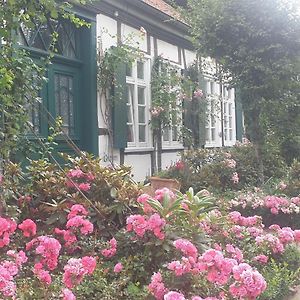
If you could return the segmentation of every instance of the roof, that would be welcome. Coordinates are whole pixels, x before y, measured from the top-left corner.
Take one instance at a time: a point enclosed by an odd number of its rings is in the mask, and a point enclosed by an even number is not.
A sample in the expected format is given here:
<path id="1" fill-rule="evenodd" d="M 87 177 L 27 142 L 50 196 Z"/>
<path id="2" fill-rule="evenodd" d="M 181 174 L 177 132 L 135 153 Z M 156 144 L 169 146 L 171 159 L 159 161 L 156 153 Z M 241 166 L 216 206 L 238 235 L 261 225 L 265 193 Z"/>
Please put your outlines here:
<path id="1" fill-rule="evenodd" d="M 180 20 L 180 17 L 177 11 L 170 5 L 164 1 L 162 0 L 141 0 L 141 1 L 158 10 L 175 19 Z"/>

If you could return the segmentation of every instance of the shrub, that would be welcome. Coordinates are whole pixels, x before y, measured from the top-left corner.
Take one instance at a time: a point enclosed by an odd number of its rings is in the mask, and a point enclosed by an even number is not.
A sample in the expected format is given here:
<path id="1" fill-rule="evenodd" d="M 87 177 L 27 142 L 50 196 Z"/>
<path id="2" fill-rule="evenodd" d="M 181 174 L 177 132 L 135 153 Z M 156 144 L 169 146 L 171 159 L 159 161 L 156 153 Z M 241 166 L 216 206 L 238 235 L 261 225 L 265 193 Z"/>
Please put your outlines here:
<path id="1" fill-rule="evenodd" d="M 51 162 L 47 159 L 35 160 L 31 160 L 27 170 L 23 171 L 19 165 L 10 163 L 6 166 L 2 188 L 7 211 L 11 211 L 14 207 L 15 212 L 21 209 L 20 219 L 30 216 L 44 224 L 45 228 L 58 223 L 62 224 L 66 221 L 65 216 L 65 210 L 73 204 L 81 203 L 90 209 L 93 222 L 99 230 L 106 229 L 104 234 L 111 234 L 115 232 L 124 224 L 126 216 L 132 212 L 135 208 L 135 200 L 140 193 L 140 187 L 131 180 L 129 167 L 122 166 L 116 169 L 100 166 L 100 160 L 88 155 L 76 158 L 65 155 L 66 163 L 65 167 L 63 168 Z"/>

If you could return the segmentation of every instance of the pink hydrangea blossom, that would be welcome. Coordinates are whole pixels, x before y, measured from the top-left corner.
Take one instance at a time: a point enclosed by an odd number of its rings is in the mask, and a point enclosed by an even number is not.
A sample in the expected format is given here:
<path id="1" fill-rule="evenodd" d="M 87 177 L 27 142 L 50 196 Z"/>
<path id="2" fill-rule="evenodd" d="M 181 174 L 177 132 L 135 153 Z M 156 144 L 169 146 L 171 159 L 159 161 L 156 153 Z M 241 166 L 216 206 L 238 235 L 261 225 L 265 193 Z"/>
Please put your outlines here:
<path id="1" fill-rule="evenodd" d="M 122 271 L 123 267 L 122 263 L 117 263 L 114 267 L 114 272 L 116 273 L 120 273 Z"/>
<path id="2" fill-rule="evenodd" d="M 117 242 L 115 238 L 112 238 L 109 242 L 110 246 L 111 247 L 107 249 L 103 249 L 101 252 L 101 254 L 107 258 L 111 258 L 112 257 L 116 254 L 117 250 Z"/>
<path id="3" fill-rule="evenodd" d="M 167 197 L 172 200 L 176 198 L 175 194 L 169 189 L 167 188 L 161 188 L 163 189 L 159 189 L 155 191 L 155 197 L 154 197 L 157 201 L 161 201 L 165 198 L 163 197 Z"/>
<path id="4" fill-rule="evenodd" d="M 141 195 L 137 198 L 137 202 L 141 203 L 143 206 L 143 210 L 145 214 L 153 212 L 154 210 L 150 205 L 150 204 L 146 202 L 150 199 L 151 199 L 151 196 L 147 194 L 143 194 Z"/>
<path id="5" fill-rule="evenodd" d="M 40 263 L 36 263 L 34 266 L 33 272 L 37 277 L 40 281 L 46 285 L 50 285 L 52 281 L 51 275 L 50 275 L 49 271 L 43 269 L 43 265 Z"/>
<path id="6" fill-rule="evenodd" d="M 164 295 L 164 300 L 186 300 L 186 299 L 183 294 L 173 291 L 172 291 L 168 292 L 168 293 Z"/>
<path id="7" fill-rule="evenodd" d="M 29 237 L 34 236 L 36 235 L 37 227 L 35 223 L 35 222 L 30 219 L 27 219 L 22 222 L 22 223 L 18 225 L 18 228 L 22 230 L 23 232 L 24 237 Z"/>
<path id="8" fill-rule="evenodd" d="M 179 239 L 175 240 L 173 244 L 174 244 L 175 248 L 181 251 L 184 255 L 188 257 L 190 256 L 194 258 L 196 258 L 198 254 L 198 251 L 196 247 L 189 241 L 185 239 Z"/>
<path id="9" fill-rule="evenodd" d="M 88 214 L 88 212 L 83 205 L 79 204 L 76 204 L 72 206 L 70 211 L 67 217 L 68 220 L 78 215 L 87 216 Z"/>
<path id="10" fill-rule="evenodd" d="M 148 288 L 151 294 L 158 300 L 162 300 L 164 296 L 168 291 L 163 282 L 162 279 L 161 273 L 157 272 L 158 273 L 154 273 L 151 278 L 151 282 L 148 286 Z"/>
<path id="11" fill-rule="evenodd" d="M 96 259 L 92 257 L 85 257 L 81 259 L 79 257 L 78 259 L 74 258 L 69 259 L 67 265 L 64 266 L 63 282 L 67 288 L 71 289 L 79 284 L 83 279 L 85 275 L 92 274 L 95 268 L 96 264 Z"/>
<path id="12" fill-rule="evenodd" d="M 13 220 L 0 217 L 0 248 L 2 248 L 10 244 L 10 237 L 15 231 L 17 227 L 17 225 Z"/>
<path id="13" fill-rule="evenodd" d="M 257 270 L 253 270 L 251 266 L 245 263 L 241 264 L 233 267 L 233 277 L 237 281 L 230 285 L 229 291 L 233 297 L 243 299 L 247 298 L 251 299 L 255 299 L 266 289 L 267 285 L 265 280 L 261 274 Z"/>
<path id="14" fill-rule="evenodd" d="M 39 262 L 45 267 L 52 271 L 53 270 L 57 267 L 59 254 L 61 249 L 61 245 L 58 240 L 54 238 L 46 236 L 41 236 L 39 237 L 34 239 L 28 243 L 26 245 L 26 251 L 31 250 L 33 246 L 36 246 L 35 253 L 40 256 L 40 260 Z"/>
<path id="15" fill-rule="evenodd" d="M 253 260 L 258 262 L 262 264 L 266 264 L 268 261 L 268 256 L 264 255 L 265 254 L 261 254 L 259 255 L 254 257 Z"/>
<path id="16" fill-rule="evenodd" d="M 76 298 L 72 291 L 66 288 L 65 288 L 62 290 L 62 294 L 63 300 L 76 300 Z"/>
<path id="17" fill-rule="evenodd" d="M 73 228 L 71 229 L 79 228 L 81 233 L 84 235 L 88 235 L 88 234 L 93 232 L 93 225 L 90 221 L 86 220 L 83 216 L 77 216 L 73 217 L 67 221 L 66 228 Z"/>

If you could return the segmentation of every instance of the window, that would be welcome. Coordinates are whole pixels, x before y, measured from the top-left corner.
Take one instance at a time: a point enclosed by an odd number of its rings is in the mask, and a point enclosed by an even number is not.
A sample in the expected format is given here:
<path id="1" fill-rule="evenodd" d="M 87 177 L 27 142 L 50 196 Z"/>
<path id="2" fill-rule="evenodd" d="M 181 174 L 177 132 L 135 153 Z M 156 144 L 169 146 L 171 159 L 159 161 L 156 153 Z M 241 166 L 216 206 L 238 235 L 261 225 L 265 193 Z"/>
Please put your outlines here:
<path id="1" fill-rule="evenodd" d="M 149 121 L 150 115 L 149 111 L 150 105 L 150 59 L 144 59 L 136 62 L 126 68 L 126 83 L 127 105 L 127 144 L 128 148 L 137 147 L 135 148 L 150 147 L 150 142 Z"/>
<path id="2" fill-rule="evenodd" d="M 219 100 L 218 93 L 219 85 L 216 83 L 212 81 L 208 81 L 207 84 L 207 104 L 206 127 L 206 144 L 209 146 L 219 146 L 220 142 L 219 132 L 220 130 L 220 118 L 219 113 L 220 115 Z"/>
<path id="3" fill-rule="evenodd" d="M 182 147 L 183 145 L 180 139 L 181 139 L 182 117 L 182 102 L 179 96 L 181 91 L 179 87 L 172 82 L 171 87 L 170 93 L 172 93 L 176 102 L 175 101 L 170 105 L 169 110 L 169 119 L 170 125 L 164 128 L 163 127 L 162 137 L 163 147 L 167 147 L 174 148 Z M 174 78 L 181 78 L 181 70 L 178 66 L 174 65 L 170 65 L 169 61 L 166 65 L 162 64 L 161 67 L 161 72 L 167 72 L 170 74 L 175 76 Z M 170 78 L 170 81 L 174 80 L 177 83 L 177 79 Z M 166 75 L 166 77 L 170 75 Z"/>
<path id="4" fill-rule="evenodd" d="M 223 142 L 225 146 L 229 146 L 234 145 L 236 139 L 235 132 L 235 113 L 234 98 L 234 94 L 233 90 L 224 86 L 222 88 L 222 92 L 223 114 Z"/>

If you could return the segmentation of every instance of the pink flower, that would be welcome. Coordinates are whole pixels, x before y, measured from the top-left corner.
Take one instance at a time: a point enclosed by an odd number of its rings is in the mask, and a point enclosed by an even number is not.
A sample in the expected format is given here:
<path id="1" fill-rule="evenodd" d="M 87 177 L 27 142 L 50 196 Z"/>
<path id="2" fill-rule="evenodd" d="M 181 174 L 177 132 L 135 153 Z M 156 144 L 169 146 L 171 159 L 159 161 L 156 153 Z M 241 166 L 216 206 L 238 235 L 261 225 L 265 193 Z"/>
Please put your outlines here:
<path id="1" fill-rule="evenodd" d="M 162 300 L 164 296 L 168 291 L 166 287 L 164 285 L 161 274 L 158 272 L 159 273 L 154 273 L 151 278 L 151 282 L 148 286 L 148 288 L 151 294 L 158 300 Z"/>
<path id="2" fill-rule="evenodd" d="M 155 199 L 159 201 L 161 201 L 165 198 L 163 197 L 168 197 L 170 199 L 175 199 L 176 197 L 175 195 L 170 189 L 166 188 L 161 188 L 163 189 L 159 189 L 155 191 Z"/>
<path id="3" fill-rule="evenodd" d="M 116 254 L 117 250 L 117 242 L 115 238 L 113 238 L 109 241 L 110 247 L 109 249 L 105 249 L 101 251 L 101 254 L 107 258 L 113 257 Z"/>
<path id="4" fill-rule="evenodd" d="M 138 236 L 143 237 L 147 229 L 147 222 L 144 216 L 138 215 L 132 215 L 128 217 L 126 221 L 127 226 L 126 227 L 127 231 L 134 231 Z"/>
<path id="5" fill-rule="evenodd" d="M 68 177 L 75 178 L 80 178 L 84 177 L 84 172 L 82 170 L 78 169 L 73 169 L 69 171 L 67 175 Z"/>
<path id="6" fill-rule="evenodd" d="M 0 217 L 0 248 L 2 248 L 10 243 L 10 237 L 15 231 L 17 227 L 17 225 L 13 220 Z"/>
<path id="7" fill-rule="evenodd" d="M 193 97 L 198 98 L 204 97 L 202 96 L 204 95 L 202 90 L 201 89 L 197 89 L 195 92 L 194 90 Z"/>
<path id="8" fill-rule="evenodd" d="M 114 272 L 117 273 L 121 272 L 123 268 L 123 265 L 121 263 L 117 263 L 114 267 Z"/>
<path id="9" fill-rule="evenodd" d="M 76 216 L 70 219 L 69 219 L 66 225 L 66 228 L 80 228 L 80 232 L 84 235 L 86 235 L 93 232 L 93 224 L 89 221 L 85 219 L 81 216 Z"/>
<path id="10" fill-rule="evenodd" d="M 173 243 L 176 249 L 180 250 L 185 256 L 190 256 L 194 258 L 196 258 L 198 254 L 198 251 L 196 247 L 189 241 L 185 239 L 179 239 L 175 241 Z"/>
<path id="11" fill-rule="evenodd" d="M 90 183 L 80 183 L 78 186 L 78 188 L 82 191 L 86 192 L 90 190 L 91 186 Z"/>
<path id="12" fill-rule="evenodd" d="M 137 198 L 137 202 L 141 203 L 143 206 L 143 210 L 145 214 L 153 212 L 155 210 L 150 206 L 151 205 L 147 203 L 150 198 L 151 200 L 151 196 L 147 194 L 143 194 L 141 195 Z"/>
<path id="13" fill-rule="evenodd" d="M 183 294 L 177 292 L 172 291 L 168 292 L 168 293 L 164 295 L 164 300 L 186 300 L 186 299 Z"/>
<path id="14" fill-rule="evenodd" d="M 64 268 L 63 281 L 66 287 L 70 289 L 80 284 L 80 283 L 83 279 L 85 275 L 92 274 L 95 268 L 96 264 L 96 259 L 92 257 L 85 257 L 81 259 L 79 259 L 73 258 L 69 259 L 67 265 L 64 266 Z"/>
<path id="15" fill-rule="evenodd" d="M 88 212 L 85 208 L 85 207 L 79 204 L 76 204 L 72 206 L 70 212 L 67 217 L 68 220 L 78 215 L 79 214 L 85 216 L 89 215 L 88 214 Z"/>
<path id="16" fill-rule="evenodd" d="M 300 241 L 300 230 L 294 230 L 294 234 L 293 232 L 294 236 L 294 238 L 297 243 L 299 243 Z"/>
<path id="17" fill-rule="evenodd" d="M 97 262 L 96 259 L 96 258 L 90 256 L 86 256 L 82 258 L 81 261 L 82 264 L 84 269 L 86 270 L 87 274 L 92 274 L 94 271 L 96 267 Z"/>
<path id="18" fill-rule="evenodd" d="M 25 237 L 30 237 L 36 235 L 37 226 L 36 226 L 35 222 L 30 219 L 27 219 L 22 222 L 22 223 L 18 225 L 18 228 L 22 230 Z"/>
<path id="19" fill-rule="evenodd" d="M 50 275 L 49 271 L 47 271 L 43 269 L 43 265 L 40 263 L 38 263 L 34 265 L 34 267 L 33 272 L 41 282 L 47 285 L 50 285 L 52 281 L 51 275 Z"/>
<path id="20" fill-rule="evenodd" d="M 62 291 L 63 300 L 76 300 L 76 298 L 74 294 L 73 295 L 72 291 L 66 288 L 65 287 Z"/>
<path id="21" fill-rule="evenodd" d="M 232 169 L 236 167 L 236 161 L 233 159 L 225 159 L 224 162 L 227 167 Z"/>
<path id="22" fill-rule="evenodd" d="M 263 264 L 266 264 L 268 261 L 268 257 L 266 255 L 260 254 L 262 255 L 255 256 L 253 259 L 253 260 Z"/>

